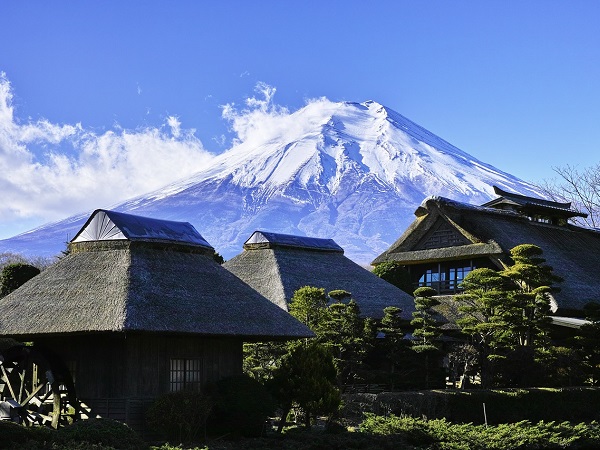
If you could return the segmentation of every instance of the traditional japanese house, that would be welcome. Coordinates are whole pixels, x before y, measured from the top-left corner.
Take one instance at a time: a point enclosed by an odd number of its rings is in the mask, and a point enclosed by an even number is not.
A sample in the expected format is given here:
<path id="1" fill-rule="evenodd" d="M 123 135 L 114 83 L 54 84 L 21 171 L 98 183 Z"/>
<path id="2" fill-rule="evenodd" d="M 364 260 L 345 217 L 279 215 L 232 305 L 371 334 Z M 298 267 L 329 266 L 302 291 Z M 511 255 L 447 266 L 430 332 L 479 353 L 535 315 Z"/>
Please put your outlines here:
<path id="1" fill-rule="evenodd" d="M 395 306 L 402 309 L 402 318 L 409 319 L 414 308 L 414 302 L 411 296 L 365 269 L 344 256 L 344 250 L 333 240 L 275 233 L 264 231 L 255 231 L 244 244 L 244 251 L 224 264 L 225 268 L 255 289 L 283 310 L 288 311 L 288 303 L 296 290 L 304 286 L 322 287 L 328 292 L 334 290 L 344 290 L 349 292 L 359 307 L 362 315 L 378 319 L 383 316 L 383 309 L 388 306 Z"/>
<path id="2" fill-rule="evenodd" d="M 401 263 L 410 273 L 414 286 L 431 286 L 441 294 L 452 294 L 457 292 L 461 281 L 473 268 L 486 267 L 494 269 L 502 269 L 511 263 L 509 256 L 510 249 L 521 244 L 533 244 L 540 247 L 547 262 L 564 281 L 560 285 L 561 291 L 553 295 L 552 310 L 563 316 L 581 316 L 582 307 L 590 301 L 600 302 L 600 279 L 597 268 L 600 264 L 600 231 L 573 225 L 567 221 L 572 217 L 585 215 L 572 209 L 570 203 L 561 203 L 524 196 L 507 192 L 495 187 L 495 192 L 499 197 L 481 206 L 474 206 L 440 197 L 428 197 L 415 211 L 416 219 L 393 245 L 373 261 L 373 266 L 385 261 L 395 261 Z M 578 326 L 582 323 L 567 321 L 566 326 Z"/>
<path id="3" fill-rule="evenodd" d="M 42 345 L 56 354 L 69 369 L 75 384 L 77 396 L 91 408 L 92 413 L 121 420 L 137 428 L 143 428 L 143 409 L 151 400 L 164 393 L 186 389 L 201 390 L 207 382 L 242 373 L 242 342 L 256 340 L 285 340 L 313 336 L 308 328 L 213 261 L 214 250 L 189 223 L 160 220 L 97 209 L 69 245 L 69 254 L 9 295 L 0 300 L 0 336 Z"/>

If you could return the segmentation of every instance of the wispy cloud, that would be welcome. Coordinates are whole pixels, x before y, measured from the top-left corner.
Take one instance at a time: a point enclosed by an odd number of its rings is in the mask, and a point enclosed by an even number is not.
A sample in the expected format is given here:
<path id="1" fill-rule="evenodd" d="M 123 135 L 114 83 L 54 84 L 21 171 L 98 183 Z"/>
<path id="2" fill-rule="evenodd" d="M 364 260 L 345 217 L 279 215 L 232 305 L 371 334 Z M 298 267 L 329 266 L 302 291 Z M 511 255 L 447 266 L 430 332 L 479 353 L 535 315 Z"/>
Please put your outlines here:
<path id="1" fill-rule="evenodd" d="M 337 104 L 332 102 L 325 98 L 310 99 L 306 101 L 307 106 L 316 103 L 322 103 L 322 108 L 312 108 L 312 111 L 318 111 L 317 115 L 305 108 L 292 113 L 285 107 L 276 104 L 273 100 L 276 92 L 276 88 L 260 81 L 255 87 L 255 96 L 250 97 L 245 100 L 245 105 L 240 109 L 233 103 L 229 103 L 222 106 L 222 117 L 229 122 L 231 130 L 236 136 L 233 142 L 234 146 L 243 144 L 247 146 L 259 145 L 277 136 L 286 136 L 293 141 L 312 129 L 316 123 L 321 123 L 330 112 L 328 107 L 335 108 Z M 303 120 L 298 119 L 302 114 Z"/>
<path id="2" fill-rule="evenodd" d="M 4 73 L 0 73 L 0 190 L 2 197 L 0 204 L 0 226 L 12 222 L 37 220 L 41 222 L 62 218 L 70 214 L 100 207 L 107 207 L 117 202 L 158 188 L 175 180 L 191 175 L 204 167 L 212 157 L 195 135 L 195 129 L 182 129 L 180 119 L 170 115 L 163 126 L 127 130 L 118 128 L 100 133 L 84 128 L 79 124 L 54 124 L 46 120 L 30 121 L 22 124 L 16 117 L 12 102 L 13 94 L 11 84 Z"/>

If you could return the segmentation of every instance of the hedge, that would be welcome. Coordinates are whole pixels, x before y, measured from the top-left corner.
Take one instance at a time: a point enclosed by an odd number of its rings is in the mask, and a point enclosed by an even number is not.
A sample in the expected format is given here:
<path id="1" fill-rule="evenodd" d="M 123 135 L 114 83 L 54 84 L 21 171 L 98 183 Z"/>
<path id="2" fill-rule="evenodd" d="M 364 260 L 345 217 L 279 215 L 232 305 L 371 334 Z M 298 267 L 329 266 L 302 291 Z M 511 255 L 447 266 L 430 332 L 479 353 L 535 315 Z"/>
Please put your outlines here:
<path id="1" fill-rule="evenodd" d="M 483 404 L 485 404 L 488 424 L 512 423 L 527 420 L 534 422 L 543 421 L 562 421 L 579 422 L 599 420 L 600 388 L 580 387 L 578 388 L 544 388 L 485 390 L 440 390 L 370 394 L 349 394 L 344 397 L 345 406 L 341 416 L 348 417 L 355 422 L 362 420 L 362 412 L 369 412 L 379 415 L 387 415 L 391 414 L 432 419 L 446 418 L 449 422 L 484 424 Z"/>

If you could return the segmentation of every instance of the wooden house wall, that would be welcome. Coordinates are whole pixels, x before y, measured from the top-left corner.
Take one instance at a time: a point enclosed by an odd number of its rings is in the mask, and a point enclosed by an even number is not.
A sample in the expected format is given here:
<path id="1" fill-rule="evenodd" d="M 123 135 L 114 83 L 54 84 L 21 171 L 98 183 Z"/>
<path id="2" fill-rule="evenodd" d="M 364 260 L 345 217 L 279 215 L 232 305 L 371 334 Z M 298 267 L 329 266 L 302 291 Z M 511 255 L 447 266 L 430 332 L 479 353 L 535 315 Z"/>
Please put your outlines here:
<path id="1" fill-rule="evenodd" d="M 169 391 L 169 382 L 170 360 L 174 358 L 200 359 L 202 363 L 202 384 L 242 373 L 242 340 L 233 338 L 210 338 L 190 336 L 164 336 L 149 334 L 126 334 L 116 333 L 112 335 L 99 335 L 47 338 L 38 342 L 51 348 L 71 367 L 75 367 L 74 379 L 78 397 L 85 400 L 105 398 L 144 398 L 155 397 Z"/>

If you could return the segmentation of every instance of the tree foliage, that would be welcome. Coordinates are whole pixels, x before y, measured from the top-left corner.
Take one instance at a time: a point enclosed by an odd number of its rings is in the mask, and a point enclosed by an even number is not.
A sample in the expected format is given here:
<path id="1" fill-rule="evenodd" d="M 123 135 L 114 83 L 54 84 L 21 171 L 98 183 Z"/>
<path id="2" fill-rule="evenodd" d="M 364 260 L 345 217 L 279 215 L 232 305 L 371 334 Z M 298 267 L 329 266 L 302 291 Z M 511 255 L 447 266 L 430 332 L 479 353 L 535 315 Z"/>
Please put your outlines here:
<path id="1" fill-rule="evenodd" d="M 0 297 L 3 297 L 9 294 L 40 273 L 40 269 L 29 264 L 25 263 L 12 263 L 5 266 L 0 273 Z"/>
<path id="2" fill-rule="evenodd" d="M 510 252 L 514 264 L 499 272 L 485 268 L 475 269 L 466 276 L 461 285 L 464 293 L 455 297 L 460 303 L 459 309 L 465 316 L 457 321 L 463 332 L 469 336 L 479 352 L 482 385 L 486 387 L 490 385 L 494 374 L 503 379 L 501 383 L 511 385 L 521 385 L 531 383 L 532 377 L 539 368 L 536 360 L 543 350 L 547 352 L 549 344 L 548 331 L 550 320 L 550 293 L 556 290 L 554 283 L 562 280 L 554 274 L 551 267 L 546 265 L 541 247 L 524 243 L 513 248 Z"/>
<path id="3" fill-rule="evenodd" d="M 550 306 L 550 294 L 557 290 L 553 285 L 563 280 L 554 274 L 552 267 L 545 264 L 545 260 L 542 256 L 543 252 L 540 247 L 530 244 L 521 244 L 509 250 L 514 264 L 502 271 L 502 275 L 511 280 L 516 288 L 508 290 L 508 306 L 505 313 L 505 321 L 510 325 L 510 332 L 507 336 L 511 347 L 531 347 L 536 348 L 547 344 L 548 340 L 549 315 L 551 311 Z"/>
<path id="4" fill-rule="evenodd" d="M 338 383 L 341 389 L 345 385 L 359 381 L 361 369 L 367 353 L 371 347 L 375 338 L 376 330 L 372 319 L 363 319 L 360 315 L 360 310 L 354 299 L 346 303 L 336 302 L 328 306 L 323 322 L 319 328 L 317 340 L 323 344 L 325 348 L 329 349 L 333 356 L 337 371 Z"/>
<path id="5" fill-rule="evenodd" d="M 440 343 L 438 340 L 441 334 L 441 331 L 435 317 L 434 307 L 441 303 L 436 299 L 437 291 L 430 287 L 419 287 L 414 292 L 415 311 L 412 313 L 413 318 L 410 323 L 414 328 L 412 346 L 412 350 L 422 355 L 424 360 L 424 365 L 425 387 L 429 389 L 433 371 L 432 365 L 433 355 L 437 356 L 440 349 Z"/>
<path id="6" fill-rule="evenodd" d="M 413 291 L 413 287 L 410 274 L 400 263 L 392 261 L 390 262 L 384 262 L 377 265 L 373 270 L 374 274 L 407 293 L 412 295 Z"/>
<path id="7" fill-rule="evenodd" d="M 420 287 L 414 291 L 415 310 L 413 313 L 413 320 L 409 323 L 415 327 L 413 333 L 414 338 L 413 343 L 413 350 L 419 353 L 438 350 L 439 344 L 437 340 L 441 334 L 439 327 L 435 319 L 435 314 L 434 307 L 441 303 L 433 296 L 437 296 L 437 291 L 430 287 Z"/>
<path id="8" fill-rule="evenodd" d="M 506 293 L 508 280 L 496 271 L 488 268 L 480 268 L 472 271 L 465 277 L 461 285 L 464 293 L 454 297 L 460 303 L 459 310 L 462 314 L 461 318 L 456 321 L 461 328 L 463 333 L 469 336 L 478 353 L 478 361 L 482 386 L 486 388 L 491 384 L 492 374 L 491 362 L 498 354 L 499 335 L 505 330 L 506 324 L 503 319 L 502 311 L 506 304 Z"/>
<path id="9" fill-rule="evenodd" d="M 406 351 L 406 347 L 404 339 L 405 334 L 402 328 L 401 308 L 392 306 L 384 308 L 384 316 L 381 321 L 380 330 L 383 334 L 383 345 L 385 349 L 385 354 L 390 366 L 390 384 L 393 391 L 395 383 L 396 373 L 404 356 Z"/>
<path id="10" fill-rule="evenodd" d="M 294 346 L 288 354 L 284 356 L 281 366 L 274 372 L 271 384 L 274 395 L 281 406 L 283 411 L 279 430 L 281 432 L 285 418 L 294 405 L 298 406 L 305 412 L 305 426 L 310 427 L 310 419 L 316 414 L 332 415 L 338 410 L 341 400 L 340 394 L 336 384 L 337 371 L 331 354 L 320 344 L 316 342 Z"/>
<path id="11" fill-rule="evenodd" d="M 586 375 L 588 383 L 594 386 L 600 385 L 600 304 L 592 302 L 585 305 L 584 310 L 588 323 L 581 326 L 575 338 L 576 345 L 581 355 L 584 374 Z"/>
<path id="12" fill-rule="evenodd" d="M 311 286 L 304 286 L 295 291 L 289 305 L 289 313 L 309 327 L 313 332 L 318 333 L 321 326 L 325 318 L 328 299 L 324 289 Z"/>

